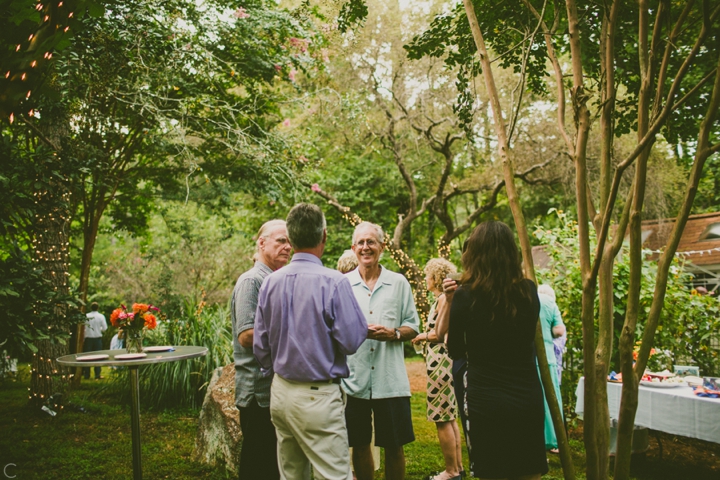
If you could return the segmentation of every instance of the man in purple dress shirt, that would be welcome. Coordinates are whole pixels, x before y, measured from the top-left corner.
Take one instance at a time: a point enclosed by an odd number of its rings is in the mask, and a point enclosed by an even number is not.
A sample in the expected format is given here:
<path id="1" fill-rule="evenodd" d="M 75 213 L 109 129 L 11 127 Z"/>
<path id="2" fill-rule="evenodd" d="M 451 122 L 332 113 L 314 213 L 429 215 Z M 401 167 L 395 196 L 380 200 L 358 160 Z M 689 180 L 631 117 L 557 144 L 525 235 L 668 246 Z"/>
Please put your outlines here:
<path id="1" fill-rule="evenodd" d="M 254 353 L 264 373 L 274 375 L 271 388 L 270 413 L 277 434 L 280 474 L 283 479 L 310 479 L 310 464 L 317 479 L 351 480 L 347 433 L 344 415 L 344 397 L 339 380 L 350 375 L 346 357 L 356 351 L 368 335 L 368 326 L 347 278 L 339 272 L 323 267 L 321 259 L 326 243 L 326 223 L 322 211 L 316 205 L 301 203 L 292 208 L 286 219 L 289 240 L 295 251 L 292 261 L 285 267 L 267 276 L 259 292 L 253 341 Z"/>

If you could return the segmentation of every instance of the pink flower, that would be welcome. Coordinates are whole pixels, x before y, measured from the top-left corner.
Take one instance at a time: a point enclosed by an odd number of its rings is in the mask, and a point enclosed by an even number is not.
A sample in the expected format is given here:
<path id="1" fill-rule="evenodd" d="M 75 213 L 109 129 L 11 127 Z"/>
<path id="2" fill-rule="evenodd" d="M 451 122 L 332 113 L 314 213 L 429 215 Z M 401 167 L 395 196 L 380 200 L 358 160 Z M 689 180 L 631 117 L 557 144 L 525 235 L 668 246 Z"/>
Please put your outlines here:
<path id="1" fill-rule="evenodd" d="M 280 72 L 282 68 L 281 65 L 276 65 L 278 64 L 274 65 L 274 67 L 276 70 L 276 71 Z"/>
<path id="2" fill-rule="evenodd" d="M 318 184 L 316 183 L 311 186 L 311 190 L 315 192 L 320 192 L 321 190 Z"/>
<path id="3" fill-rule="evenodd" d="M 302 53 L 305 53 L 307 50 L 307 46 L 309 42 L 308 40 L 296 38 L 297 37 L 290 37 L 289 41 L 292 47 L 299 48 Z"/>
<path id="4" fill-rule="evenodd" d="M 119 313 L 118 318 L 123 320 L 127 318 L 128 316 L 128 314 L 124 312 L 120 312 L 122 313 Z"/>
<path id="5" fill-rule="evenodd" d="M 250 17 L 250 16 L 243 7 L 239 7 L 233 14 L 236 18 L 241 19 L 247 18 Z"/>
<path id="6" fill-rule="evenodd" d="M 301 155 L 298 160 L 302 163 L 306 163 L 310 160 L 307 158 L 303 155 Z"/>
<path id="7" fill-rule="evenodd" d="M 285 127 L 289 127 L 290 125 L 290 119 L 285 119 L 282 123 L 283 126 Z"/>
<path id="8" fill-rule="evenodd" d="M 322 58 L 323 62 L 328 63 L 329 61 L 329 50 L 325 48 L 323 48 L 320 53 L 321 53 Z"/>
<path id="9" fill-rule="evenodd" d="M 295 81 L 295 77 L 298 72 L 294 69 L 290 70 L 288 77 L 293 83 Z"/>

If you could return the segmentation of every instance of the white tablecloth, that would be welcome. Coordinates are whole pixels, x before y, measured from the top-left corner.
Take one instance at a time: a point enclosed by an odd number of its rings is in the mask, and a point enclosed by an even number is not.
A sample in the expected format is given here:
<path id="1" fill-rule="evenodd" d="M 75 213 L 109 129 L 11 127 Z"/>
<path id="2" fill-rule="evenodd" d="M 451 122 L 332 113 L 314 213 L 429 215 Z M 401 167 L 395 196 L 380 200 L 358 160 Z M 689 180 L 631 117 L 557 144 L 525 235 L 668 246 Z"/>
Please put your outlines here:
<path id="1" fill-rule="evenodd" d="M 661 388 L 639 386 L 638 407 L 634 425 L 668 433 L 720 443 L 720 399 L 706 398 L 696 396 L 690 387 L 682 386 L 671 388 Z M 610 420 L 617 420 L 619 416 L 622 384 L 608 383 L 607 386 Z M 581 378 L 576 389 L 577 401 L 575 410 L 581 417 L 584 411 L 584 378 Z"/>

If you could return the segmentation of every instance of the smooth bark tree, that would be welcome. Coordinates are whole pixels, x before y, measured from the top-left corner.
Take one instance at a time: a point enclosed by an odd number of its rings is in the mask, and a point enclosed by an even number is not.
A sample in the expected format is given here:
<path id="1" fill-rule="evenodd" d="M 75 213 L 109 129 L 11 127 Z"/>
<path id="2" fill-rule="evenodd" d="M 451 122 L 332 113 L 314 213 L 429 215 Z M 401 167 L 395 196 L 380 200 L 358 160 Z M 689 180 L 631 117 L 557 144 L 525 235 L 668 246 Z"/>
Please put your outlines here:
<path id="1" fill-rule="evenodd" d="M 544 98 L 552 98 L 544 82 L 548 77 L 555 79 L 558 129 L 574 168 L 582 276 L 582 318 L 584 345 L 585 391 L 584 431 L 587 457 L 587 477 L 592 479 L 609 477 L 608 445 L 609 429 L 606 383 L 613 343 L 613 310 L 612 277 L 614 260 L 630 225 L 630 254 L 635 259 L 626 319 L 620 344 L 623 375 L 629 375 L 624 385 L 615 478 L 627 478 L 638 383 L 651 348 L 658 317 L 652 317 L 645 326 L 639 360 L 633 369 L 632 360 L 638 303 L 637 299 L 641 250 L 640 223 L 644 212 L 649 154 L 657 140 L 689 146 L 695 154 L 689 173 L 686 196 L 676 218 L 674 235 L 679 239 L 706 159 L 717 152 L 718 128 L 713 80 L 717 75 L 718 7 L 710 2 L 612 2 L 597 4 L 568 0 L 563 4 L 524 0 L 523 7 L 467 0 L 452 13 L 436 17 L 427 32 L 413 40 L 413 47 L 432 56 L 448 55 L 447 63 L 464 62 L 469 72 L 479 50 L 484 78 L 489 82 L 492 63 L 480 43 L 478 33 L 485 35 L 500 67 L 513 67 L 530 91 Z M 510 167 L 512 142 L 504 139 L 503 118 L 493 87 L 488 86 L 501 156 Z M 657 315 L 661 312 L 669 261 L 659 269 L 652 311 Z M 635 131 L 636 139 L 629 148 L 619 146 L 614 139 Z M 590 136 L 599 137 L 600 153 L 597 162 L 589 151 Z M 670 240 L 663 255 L 671 259 L 678 244 Z M 594 252 L 590 249 L 590 228 L 596 231 L 598 241 Z M 567 126 L 565 117 L 568 106 L 573 115 L 573 125 Z M 483 17 L 474 20 L 471 9 L 482 9 Z M 623 182 L 632 186 L 624 193 L 620 187 Z M 522 219 L 513 211 L 520 231 Z M 468 38 L 475 38 L 475 46 L 468 47 Z M 564 100 L 567 94 L 571 97 L 569 107 Z M 599 318 L 595 318 L 595 306 L 599 306 Z"/>

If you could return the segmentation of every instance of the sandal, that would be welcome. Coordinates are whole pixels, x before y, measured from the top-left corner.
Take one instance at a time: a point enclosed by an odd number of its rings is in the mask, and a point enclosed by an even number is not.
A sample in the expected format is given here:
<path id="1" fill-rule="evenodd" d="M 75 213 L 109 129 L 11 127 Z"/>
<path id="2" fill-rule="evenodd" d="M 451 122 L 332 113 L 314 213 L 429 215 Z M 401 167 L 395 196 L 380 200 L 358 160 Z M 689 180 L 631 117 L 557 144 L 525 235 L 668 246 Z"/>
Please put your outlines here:
<path id="1" fill-rule="evenodd" d="M 436 472 L 427 476 L 424 480 L 462 480 L 463 476 L 462 477 L 462 472 L 456 476 L 443 478 L 442 475 L 446 473 L 444 471 L 442 472 Z"/>

